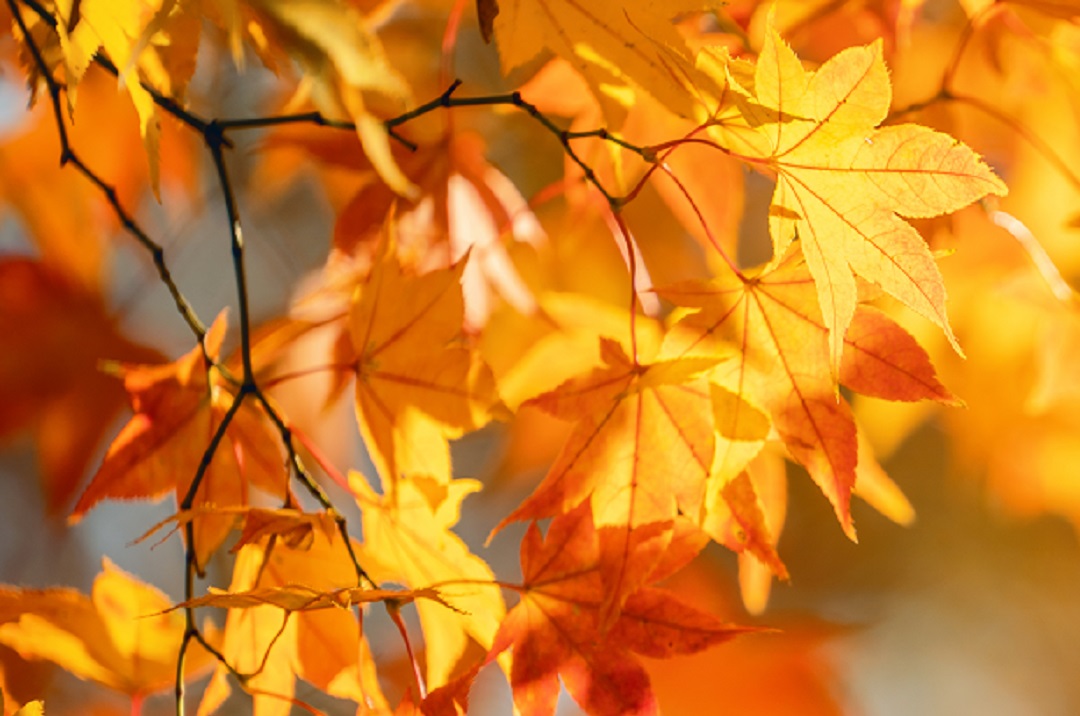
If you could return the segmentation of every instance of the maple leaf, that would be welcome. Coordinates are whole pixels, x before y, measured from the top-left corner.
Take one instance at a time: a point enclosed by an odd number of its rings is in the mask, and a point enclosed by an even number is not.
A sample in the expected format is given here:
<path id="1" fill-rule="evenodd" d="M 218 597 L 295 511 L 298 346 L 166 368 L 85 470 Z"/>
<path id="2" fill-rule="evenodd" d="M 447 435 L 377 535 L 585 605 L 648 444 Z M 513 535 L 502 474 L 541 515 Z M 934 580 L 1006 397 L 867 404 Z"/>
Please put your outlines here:
<path id="1" fill-rule="evenodd" d="M 668 591 L 646 586 L 629 595 L 618 618 L 607 632 L 600 630 L 599 610 L 603 599 L 600 540 L 587 505 L 583 504 L 553 519 L 545 539 L 533 522 L 521 543 L 523 579 L 521 600 L 504 619 L 490 653 L 498 653 L 514 645 L 514 660 L 510 678 L 515 706 L 526 716 L 554 714 L 559 688 L 559 676 L 574 699 L 590 714 L 653 714 L 659 712 L 645 671 L 634 653 L 655 658 L 694 653 L 746 631 L 686 605 Z M 686 563 L 678 558 L 679 564 L 665 565 L 665 571 L 675 571 Z"/>
<path id="2" fill-rule="evenodd" d="M 250 676 L 243 683 L 254 699 L 254 713 L 261 716 L 288 715 L 297 677 L 332 695 L 374 707 L 387 704 L 374 677 L 371 652 L 360 630 L 358 618 L 346 606 L 367 601 L 364 595 L 388 598 L 397 592 L 356 587 L 358 578 L 345 546 L 332 534 L 316 533 L 311 547 L 303 550 L 289 549 L 270 539 L 247 545 L 238 553 L 229 590 L 197 598 L 193 604 L 230 606 L 221 649 L 229 664 L 240 673 Z M 219 664 L 197 712 L 201 715 L 213 713 L 229 695 L 229 670 Z"/>
<path id="3" fill-rule="evenodd" d="M 247 39 L 268 66 L 274 67 L 273 52 L 282 49 L 303 66 L 307 80 L 301 95 L 310 93 L 322 113 L 334 119 L 350 119 L 356 126 L 356 134 L 383 180 L 404 196 L 415 190 L 392 160 L 388 134 L 381 120 L 373 114 L 370 104 L 390 103 L 400 109 L 408 99 L 408 87 L 388 61 L 369 22 L 355 7 L 332 0 L 283 1 L 279 0 L 229 0 L 221 3 L 192 0 L 87 0 L 69 1 L 58 6 L 56 28 L 62 62 L 66 70 L 69 106 L 74 109 L 78 84 L 99 51 L 113 63 L 137 111 L 150 166 L 151 186 L 158 192 L 160 128 L 154 99 L 147 86 L 179 102 L 193 73 L 198 50 L 201 15 L 217 21 L 227 31 L 237 65 L 242 65 L 242 44 Z M 31 13 L 31 28 L 41 20 Z"/>
<path id="4" fill-rule="evenodd" d="M 426 647 L 427 681 L 432 687 L 444 684 L 472 639 L 486 650 L 491 646 L 505 607 L 490 567 L 450 529 L 459 521 L 461 504 L 466 496 L 480 489 L 480 483 L 459 478 L 445 485 L 422 477 L 399 481 L 396 500 L 375 494 L 361 474 L 352 472 L 349 481 L 355 493 L 363 516 L 364 540 L 360 549 L 363 563 L 377 581 L 401 583 L 418 590 L 436 584 L 444 604 L 428 601 L 417 604 Z"/>
<path id="5" fill-rule="evenodd" d="M 678 512 L 696 517 L 701 511 L 714 450 L 712 402 L 706 381 L 695 377 L 716 362 L 698 359 L 641 364 L 631 360 L 615 340 L 601 338 L 601 355 L 607 365 L 529 401 L 559 418 L 578 420 L 546 477 L 527 500 L 502 521 L 496 530 L 512 521 L 543 518 L 566 512 L 588 499 L 606 557 L 601 566 L 605 596 L 605 620 L 611 620 L 629 594 L 640 588 L 666 549 L 672 523 Z"/>
<path id="6" fill-rule="evenodd" d="M 4 350 L 0 352 L 0 440 L 28 428 L 36 444 L 47 510 L 57 512 L 69 505 L 109 424 L 124 404 L 124 390 L 116 381 L 99 370 L 99 360 L 122 360 L 151 362 L 162 358 L 157 352 L 125 339 L 113 318 L 108 315 L 101 296 L 82 285 L 80 281 L 51 265 L 24 258 L 6 257 L 0 260 L 0 335 L 6 336 Z"/>
<path id="7" fill-rule="evenodd" d="M 368 451 L 392 500 L 396 482 L 404 475 L 425 475 L 447 484 L 451 475 L 448 441 L 487 422 L 494 389 L 488 370 L 462 338 L 463 304 L 460 283 L 465 263 L 464 259 L 453 267 L 417 276 L 404 272 L 388 240 L 371 274 L 357 292 L 348 317 L 348 327 L 356 368 L 356 414 Z"/>
<path id="8" fill-rule="evenodd" d="M 82 0 L 57 3 L 55 10 L 55 38 L 45 42 L 58 42 L 60 51 L 58 59 L 64 66 L 69 113 L 75 112 L 79 87 L 98 52 L 112 63 L 136 110 L 148 162 L 150 183 L 156 195 L 160 188 L 160 142 L 161 130 L 154 99 L 148 86 L 180 102 L 193 72 L 198 46 L 199 21 L 197 15 L 186 12 L 175 2 L 145 2 L 141 0 Z M 44 22 L 32 12 L 27 21 L 31 28 Z"/>
<path id="9" fill-rule="evenodd" d="M 650 0 L 633 0 L 619 4 L 607 3 L 584 4 L 570 0 L 515 0 L 501 4 L 493 26 L 504 74 L 520 67 L 547 49 L 569 62 L 585 79 L 602 108 L 609 128 L 617 129 L 638 88 L 650 93 L 673 112 L 687 117 L 693 110 L 692 84 L 701 79 L 694 72 L 693 56 L 686 42 L 671 21 L 676 16 L 712 9 L 717 4 L 704 0 L 682 0 L 660 3 Z"/>
<path id="10" fill-rule="evenodd" d="M 182 503 L 199 469 L 206 447 L 235 399 L 216 367 L 207 370 L 203 351 L 198 347 L 171 364 L 156 366 L 121 366 L 116 369 L 129 395 L 135 415 L 112 442 L 100 466 L 72 512 L 71 519 L 77 521 L 103 499 L 158 499 L 172 490 L 178 503 Z M 204 475 L 193 502 L 195 506 L 246 506 L 251 484 L 276 496 L 285 496 L 289 480 L 279 440 L 261 415 L 248 401 L 236 411 Z M 200 566 L 226 537 L 237 517 L 233 515 L 206 515 L 195 518 L 194 549 Z M 204 344 L 208 359 L 216 361 L 226 331 L 223 313 L 208 330 Z"/>
<path id="11" fill-rule="evenodd" d="M 666 347 L 667 355 L 719 355 L 727 358 L 711 373 L 711 380 L 765 408 L 777 432 L 796 461 L 801 462 L 832 504 L 844 531 L 854 540 L 849 504 L 859 462 L 855 424 L 846 400 L 839 396 L 829 365 L 829 330 L 817 305 L 815 283 L 797 249 L 753 278 L 729 272 L 709 282 L 690 281 L 657 290 L 661 295 L 677 304 L 701 309 L 681 320 Z M 894 400 L 928 399 L 955 404 L 955 398 L 940 384 L 928 357 L 911 336 L 882 313 L 860 306 L 844 348 L 840 374 L 862 393 Z M 886 344 L 898 346 L 896 352 L 882 348 Z M 741 348 L 732 355 L 732 345 Z"/>
<path id="12" fill-rule="evenodd" d="M 163 614 L 170 604 L 165 595 L 116 567 L 106 557 L 103 561 L 103 571 L 96 577 L 90 597 L 68 588 L 32 589 L 0 588 L 0 643 L 13 648 L 24 658 L 50 660 L 71 673 L 127 695 L 134 701 L 175 686 L 177 654 L 186 626 L 182 614 Z M 215 659 L 210 653 L 196 645 L 187 650 L 185 672 L 190 678 L 208 670 Z M 220 635 L 212 624 L 205 624 L 202 632 L 212 646 L 218 643 Z"/>
<path id="13" fill-rule="evenodd" d="M 325 168 L 329 185 L 339 170 L 359 172 L 360 189 L 351 191 L 337 214 L 330 262 L 340 261 L 339 252 L 359 265 L 375 256 L 389 221 L 394 223 L 396 251 L 402 264 L 423 273 L 449 266 L 470 255 L 462 279 L 466 326 L 475 331 L 484 325 L 499 296 L 526 315 L 536 309 L 535 300 L 512 262 L 508 248 L 510 240 L 540 247 L 547 238 L 542 226 L 512 181 L 485 159 L 486 141 L 474 131 L 444 132 L 433 141 L 416 141 L 414 149 L 395 148 L 394 158 L 404 175 L 419 189 L 415 197 L 403 200 L 391 187 L 373 176 L 371 160 L 360 152 L 354 137 L 313 135 L 294 128 L 282 128 L 268 140 L 272 148 L 299 148 Z"/>
<path id="14" fill-rule="evenodd" d="M 835 372 L 843 352 L 843 340 L 858 301 L 855 274 L 875 283 L 921 315 L 939 325 L 959 351 L 945 312 L 945 288 L 933 257 L 917 231 L 900 217 L 923 218 L 955 211 L 987 195 L 1005 195 L 1007 188 L 973 151 L 949 136 L 912 123 L 878 128 L 890 109 L 891 89 L 880 42 L 841 51 L 815 71 L 808 71 L 772 26 L 752 74 L 729 65 L 727 99 L 717 110 L 712 135 L 740 158 L 776 175 L 777 181 L 769 213 L 769 228 L 777 258 L 784 255 L 791 242 L 798 238 L 817 287 L 817 296 L 829 335 L 829 364 Z"/>

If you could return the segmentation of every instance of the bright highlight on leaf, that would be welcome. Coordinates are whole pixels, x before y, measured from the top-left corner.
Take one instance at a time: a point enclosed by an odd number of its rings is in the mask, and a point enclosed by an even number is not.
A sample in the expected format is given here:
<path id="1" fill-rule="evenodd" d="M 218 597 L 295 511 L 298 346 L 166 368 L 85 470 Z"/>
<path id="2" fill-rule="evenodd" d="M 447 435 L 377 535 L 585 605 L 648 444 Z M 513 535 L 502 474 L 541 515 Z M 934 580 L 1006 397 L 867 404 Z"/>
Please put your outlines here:
<path id="1" fill-rule="evenodd" d="M 729 622 L 742 609 L 765 622 L 777 580 L 796 604 L 827 555 L 804 496 L 831 510 L 846 537 L 874 543 L 899 524 L 950 537 L 979 521 L 943 519 L 924 482 L 908 501 L 904 441 L 934 435 L 1006 513 L 1058 512 L 1080 527 L 1077 485 L 1080 327 L 1077 172 L 1067 159 L 1080 152 L 1077 9 L 1066 2 L 962 2 L 966 13 L 935 13 L 922 2 L 636 0 L 10 0 L 0 5 L 0 95 L 7 99 L 26 80 L 31 111 L 0 111 L 0 434 L 20 465 L 28 445 L 41 467 L 40 482 L 9 484 L 25 580 L 37 579 L 55 542 L 31 531 L 74 500 L 93 455 L 103 455 L 66 526 L 91 531 L 101 502 L 175 499 L 130 550 L 177 566 L 172 600 L 106 561 L 89 597 L 67 587 L 0 586 L 0 710 L 6 716 L 64 710 L 47 678 L 58 669 L 90 682 L 75 709 L 104 714 L 92 694 L 102 687 L 128 697 L 135 715 L 149 696 L 170 690 L 176 711 L 208 716 L 237 706 L 262 716 L 344 710 L 367 716 L 461 716 L 509 707 L 489 700 L 487 679 L 506 679 L 515 714 L 553 716 L 564 690 L 587 715 L 650 715 L 667 712 L 837 713 L 833 670 L 821 669 L 819 625 L 773 641 Z M 919 560 L 900 568 L 874 559 L 876 584 L 900 585 Z M 1001 688 L 1068 680 L 1041 663 Z M 739 569 L 714 585 L 716 556 Z M 114 436 L 108 432 L 124 399 L 131 408 Z M 182 346 L 170 363 L 150 345 Z M 885 517 L 859 513 L 853 495 Z M 211 608 L 224 630 L 200 620 Z M 226 356 L 226 309 L 234 317 Z"/>
<path id="2" fill-rule="evenodd" d="M 924 239 L 901 217 L 924 218 L 955 211 L 987 195 L 1005 195 L 1006 187 L 972 151 L 949 136 L 920 126 L 907 124 L 878 128 L 890 110 L 891 88 L 880 42 L 867 47 L 850 48 L 831 58 L 816 71 L 806 71 L 794 53 L 774 29 L 769 29 L 752 78 L 729 75 L 729 100 L 716 111 L 720 122 L 712 131 L 719 142 L 745 161 L 775 175 L 777 184 L 768 215 L 775 256 L 781 257 L 793 241 L 798 240 L 817 289 L 817 298 L 829 337 L 829 364 L 835 373 L 842 357 L 844 336 L 853 319 L 857 300 L 856 275 L 869 280 L 939 326 L 959 351 L 946 315 L 944 283 Z"/>
<path id="3" fill-rule="evenodd" d="M 678 305 L 700 309 L 681 320 L 667 349 L 678 356 L 704 355 L 726 358 L 712 373 L 712 379 L 736 395 L 744 395 L 767 410 L 774 426 L 792 456 L 804 466 L 832 504 L 845 533 L 854 540 L 855 534 L 850 514 L 850 501 L 859 460 L 855 426 L 847 401 L 838 395 L 839 384 L 831 377 L 829 347 L 830 331 L 818 307 L 816 282 L 796 249 L 754 278 L 731 274 L 708 282 L 689 282 L 658 290 L 661 295 Z M 939 382 L 926 354 L 905 331 L 877 310 L 859 306 L 853 328 L 843 345 L 840 374 L 850 387 L 866 394 L 896 400 L 934 400 L 955 404 L 955 399 Z M 875 341 L 886 335 L 893 350 L 883 351 Z M 738 413 L 728 413 L 738 422 Z"/>
<path id="4" fill-rule="evenodd" d="M 171 688 L 174 683 L 178 650 L 185 625 L 183 616 L 177 613 L 165 614 L 170 602 L 159 590 L 136 579 L 105 559 L 90 596 L 65 588 L 40 589 L 0 588 L 0 643 L 13 649 L 24 658 L 52 661 L 71 673 L 126 695 L 135 700 Z M 188 651 L 189 675 L 194 676 L 209 669 L 214 661 L 211 654 L 196 645 Z M 219 633 L 208 623 L 203 631 L 212 645 L 219 643 Z"/>
<path id="5" fill-rule="evenodd" d="M 485 424 L 494 396 L 490 375 L 462 333 L 464 310 L 460 281 L 465 265 L 464 259 L 453 267 L 419 275 L 407 272 L 400 264 L 389 241 L 380 255 L 381 260 L 363 285 L 358 289 L 347 321 L 356 368 L 356 413 L 366 445 L 392 500 L 398 478 L 405 476 L 427 476 L 445 484 L 451 479 L 448 439 Z"/>

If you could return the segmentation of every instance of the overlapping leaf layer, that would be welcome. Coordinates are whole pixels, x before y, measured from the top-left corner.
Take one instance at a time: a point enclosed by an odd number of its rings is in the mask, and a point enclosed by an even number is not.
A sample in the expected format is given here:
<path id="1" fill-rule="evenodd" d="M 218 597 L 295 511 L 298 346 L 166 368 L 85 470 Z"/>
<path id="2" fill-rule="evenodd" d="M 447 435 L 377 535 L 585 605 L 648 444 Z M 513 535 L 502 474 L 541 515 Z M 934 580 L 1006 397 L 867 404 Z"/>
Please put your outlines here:
<path id="1" fill-rule="evenodd" d="M 104 0 L 11 2 L 3 9 L 5 67 L 20 67 L 35 91 L 37 109 L 0 140 L 0 197 L 27 232 L 27 256 L 1 258 L 0 438 L 29 429 L 39 449 L 49 510 L 66 508 L 125 396 L 131 409 L 70 513 L 79 522 L 105 501 L 172 498 L 185 545 L 188 593 L 177 605 L 107 563 L 89 598 L 69 589 L 0 589 L 0 642 L 24 662 L 43 660 L 139 701 L 216 665 L 197 713 L 213 714 L 241 687 L 260 716 L 289 713 L 303 681 L 367 714 L 463 714 L 477 673 L 501 668 L 524 716 L 554 714 L 561 687 L 589 714 L 658 714 L 646 660 L 692 654 L 751 631 L 690 603 L 663 586 L 714 541 L 738 553 L 744 602 L 754 612 L 765 608 L 772 579 L 789 577 L 778 542 L 788 507 L 784 460 L 802 466 L 827 500 L 843 533 L 854 541 L 853 494 L 897 522 L 911 522 L 913 509 L 874 456 L 883 431 L 861 407 L 867 398 L 893 403 L 962 406 L 933 366 L 961 354 L 974 309 L 953 320 L 933 231 L 949 233 L 940 217 L 1006 194 L 1006 185 L 975 151 L 943 131 L 895 116 L 889 57 L 903 30 L 804 62 L 784 39 L 777 9 L 696 1 L 479 0 L 476 5 L 439 0 Z M 107 289 L 117 230 L 135 234 L 180 307 L 167 253 L 147 238 L 132 212 L 146 190 L 162 202 L 199 193 L 189 134 L 203 140 L 225 202 L 238 303 L 232 343 L 223 312 L 207 330 L 187 316 L 194 338 L 174 361 L 126 336 Z M 242 222 L 230 173 L 240 132 L 266 128 L 250 183 L 272 198 L 292 176 L 321 187 L 335 218 L 328 252 L 286 313 L 253 329 Z M 1053 427 L 1038 438 L 1050 457 L 1065 453 L 1078 384 L 1070 353 L 1078 342 L 1075 298 L 1059 275 L 1054 297 L 1024 302 L 1064 337 L 1039 347 L 1035 384 L 1013 401 Z M 209 122 L 196 65 L 221 54 L 239 71 L 254 63 L 299 79 L 272 109 Z M 490 73 L 459 65 L 474 80 L 448 88 L 455 47 L 487 37 Z M 107 112 L 122 119 L 99 130 L 110 143 L 125 121 L 139 151 L 86 149 L 86 125 Z M 397 668 L 364 627 L 381 604 L 405 645 Z M 521 521 L 520 578 L 475 539 L 506 541 Z M 755 233 L 743 182 L 750 171 L 773 183 Z M 47 151 L 84 173 L 84 185 L 31 157 Z M 197 595 L 192 580 L 231 568 L 231 584 Z M 227 609 L 223 632 L 196 625 L 195 609 Z M 361 444 L 370 474 L 347 469 Z"/>

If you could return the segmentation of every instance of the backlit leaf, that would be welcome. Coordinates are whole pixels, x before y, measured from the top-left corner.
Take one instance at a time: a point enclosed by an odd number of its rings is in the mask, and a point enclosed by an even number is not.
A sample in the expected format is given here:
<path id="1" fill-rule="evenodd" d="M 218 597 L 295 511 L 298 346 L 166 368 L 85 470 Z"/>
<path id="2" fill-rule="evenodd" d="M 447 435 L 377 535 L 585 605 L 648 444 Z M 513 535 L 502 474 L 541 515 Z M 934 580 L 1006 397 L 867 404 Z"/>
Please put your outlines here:
<path id="1" fill-rule="evenodd" d="M 769 29 L 750 87 L 740 87 L 735 80 L 729 101 L 739 110 L 734 120 L 721 119 L 714 132 L 719 141 L 747 162 L 777 176 L 768 223 L 776 256 L 783 256 L 791 242 L 798 239 L 817 288 L 817 297 L 829 336 L 829 362 L 834 372 L 840 363 L 845 334 L 853 318 L 857 301 L 855 275 L 873 282 L 942 328 L 957 348 L 945 311 L 945 288 L 932 255 L 915 229 L 900 217 L 924 218 L 956 210 L 988 195 L 1004 195 L 1006 187 L 974 152 L 947 135 L 911 123 L 878 128 L 890 109 L 891 88 L 880 42 L 839 52 L 816 71 L 808 71 L 774 29 Z"/>
<path id="2" fill-rule="evenodd" d="M 602 565 L 605 619 L 613 618 L 627 596 L 644 584 L 667 545 L 673 520 L 680 511 L 695 520 L 702 511 L 706 482 L 713 460 L 714 445 L 711 398 L 707 382 L 698 376 L 716 362 L 701 358 L 640 364 L 633 362 L 615 340 L 601 339 L 601 353 L 606 365 L 534 399 L 531 403 L 558 417 L 578 421 L 547 476 L 533 494 L 501 523 L 554 516 L 568 511 L 588 499 L 605 556 Z"/>
<path id="3" fill-rule="evenodd" d="M 78 520 L 103 499 L 158 499 L 172 491 L 180 505 L 190 488 L 211 438 L 235 399 L 217 368 L 207 369 L 202 350 L 198 347 L 171 364 L 156 366 L 120 366 L 115 369 L 128 392 L 135 414 L 109 447 L 102 464 L 72 511 L 72 520 Z M 240 506 L 248 504 L 250 486 L 255 486 L 273 495 L 285 496 L 288 478 L 279 440 L 250 401 L 235 413 L 195 495 L 195 506 Z M 195 518 L 195 547 L 200 565 L 221 544 L 237 518 L 231 515 L 206 515 Z M 205 339 L 207 355 L 216 360 L 226 329 L 223 315 L 212 326 Z"/>
<path id="4" fill-rule="evenodd" d="M 450 478 L 450 460 L 447 440 L 479 427 L 488 420 L 488 409 L 494 399 L 490 374 L 461 334 L 464 311 L 460 282 L 465 266 L 464 259 L 453 267 L 416 276 L 404 270 L 391 250 L 387 250 L 356 295 L 347 321 L 356 363 L 356 413 L 366 445 L 392 500 L 397 480 L 403 476 L 428 476 L 446 484 Z"/>
<path id="5" fill-rule="evenodd" d="M 815 283 L 797 251 L 753 278 L 730 273 L 710 282 L 688 282 L 659 290 L 660 294 L 678 304 L 702 309 L 684 318 L 678 326 L 679 343 L 672 341 L 666 349 L 676 355 L 730 355 L 732 346 L 743 346 L 742 352 L 720 364 L 712 374 L 712 379 L 734 393 L 747 395 L 768 411 L 774 427 L 795 460 L 802 463 L 832 504 L 844 531 L 854 540 L 849 504 L 856 476 L 858 457 L 855 425 L 847 402 L 841 397 L 829 367 L 828 330 L 817 307 Z M 953 397 L 938 384 L 926 354 L 911 348 L 915 341 L 900 339 L 910 352 L 891 356 L 876 355 L 867 331 L 858 331 L 844 346 L 851 357 L 844 375 L 852 378 L 858 386 L 872 388 L 877 384 L 865 375 L 883 376 L 879 390 L 892 390 L 890 380 L 897 373 L 903 378 L 897 391 L 911 391 L 910 395 L 952 401 Z M 880 315 L 869 311 L 863 324 L 872 335 L 872 325 L 898 335 L 903 331 Z"/>
<path id="6" fill-rule="evenodd" d="M 483 559 L 474 553 L 452 530 L 459 520 L 462 500 L 481 486 L 475 481 L 459 479 L 444 485 L 423 477 L 399 481 L 396 501 L 376 494 L 359 473 L 351 473 L 350 482 L 356 492 L 363 517 L 364 541 L 361 550 L 363 561 L 376 580 L 401 583 L 417 590 L 437 585 L 441 601 L 425 600 L 416 604 L 426 645 L 428 683 L 433 687 L 444 685 L 471 640 L 488 650 L 505 610 L 503 599 L 494 585 L 495 575 Z"/>
<path id="7" fill-rule="evenodd" d="M 606 121 L 615 128 L 632 101 L 634 91 L 639 87 L 653 95 L 675 113 L 689 115 L 693 105 L 688 85 L 693 64 L 690 49 L 670 20 L 677 15 L 709 9 L 714 5 L 706 0 L 683 0 L 661 3 L 654 0 L 635 0 L 617 5 L 601 3 L 582 4 L 571 0 L 514 0 L 501 3 L 493 24 L 504 72 L 520 67 L 547 48 L 570 63 L 586 80 L 603 109 Z"/>
<path id="8" fill-rule="evenodd" d="M 545 539 L 534 522 L 530 526 L 521 547 L 524 592 L 518 605 L 509 613 L 500 628 L 492 652 L 497 653 L 513 645 L 514 657 L 511 679 L 515 706 L 526 716 L 554 714 L 560 677 L 573 698 L 590 714 L 656 714 L 659 710 L 646 673 L 635 653 L 651 657 L 693 653 L 727 640 L 743 631 L 682 603 L 670 592 L 645 586 L 627 597 L 624 608 L 608 631 L 602 631 L 599 612 L 603 601 L 600 540 L 587 505 L 582 505 L 553 519 Z"/>
<path id="9" fill-rule="evenodd" d="M 255 713 L 260 716 L 287 715 L 290 711 L 289 699 L 294 697 L 297 677 L 333 695 L 361 703 L 386 704 L 377 684 L 362 676 L 372 655 L 359 628 L 358 617 L 346 606 L 370 602 L 366 596 L 379 595 L 373 599 L 388 598 L 397 592 L 357 587 L 358 577 L 342 540 L 316 532 L 313 546 L 301 551 L 274 545 L 274 540 L 248 544 L 238 554 L 229 590 L 196 599 L 199 605 L 229 606 L 221 651 L 236 670 L 254 675 L 244 683 L 253 695 Z M 199 707 L 199 714 L 214 713 L 229 694 L 229 671 L 219 665 Z"/>
<path id="10" fill-rule="evenodd" d="M 49 660 L 81 678 L 89 679 L 136 699 L 170 688 L 175 684 L 178 648 L 185 629 L 185 621 L 181 613 L 163 614 L 170 602 L 160 591 L 134 578 L 105 559 L 89 597 L 69 588 L 36 589 L 0 588 L 0 642 L 14 649 L 25 658 Z M 196 645 L 187 652 L 187 674 L 192 677 L 208 669 L 213 663 L 212 655 Z M 218 643 L 219 635 L 212 625 L 203 626 L 203 633 L 212 645 Z"/>

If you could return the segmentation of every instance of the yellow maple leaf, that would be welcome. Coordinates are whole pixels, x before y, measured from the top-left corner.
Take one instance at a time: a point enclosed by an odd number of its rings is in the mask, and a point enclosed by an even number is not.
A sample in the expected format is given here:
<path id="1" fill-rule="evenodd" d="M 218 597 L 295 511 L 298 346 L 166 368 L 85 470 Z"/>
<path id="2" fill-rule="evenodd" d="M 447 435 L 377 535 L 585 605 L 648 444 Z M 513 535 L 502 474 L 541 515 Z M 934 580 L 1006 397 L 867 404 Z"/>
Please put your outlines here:
<path id="1" fill-rule="evenodd" d="M 681 319 L 664 349 L 672 355 L 721 355 L 726 359 L 713 371 L 712 380 L 764 408 L 791 455 L 804 466 L 833 505 L 837 516 L 848 537 L 855 538 L 849 505 L 857 475 L 862 472 L 872 495 L 881 494 L 883 511 L 903 521 L 904 507 L 874 470 L 871 456 L 858 451 L 856 426 L 846 399 L 838 395 L 838 384 L 828 371 L 828 329 L 816 305 L 814 281 L 796 246 L 786 256 L 753 277 L 728 272 L 709 282 L 688 281 L 657 290 L 662 296 L 682 306 L 702 309 Z M 906 401 L 927 399 L 954 405 L 957 399 L 941 385 L 927 355 L 909 334 L 878 311 L 860 305 L 853 317 L 853 328 L 842 341 L 843 361 L 837 370 L 842 381 L 850 388 L 868 395 Z M 732 423 L 725 432 L 734 436 L 742 432 L 735 419 L 744 422 L 761 420 L 745 408 L 738 413 L 724 412 Z"/>
<path id="2" fill-rule="evenodd" d="M 160 126 L 152 93 L 143 83 L 176 100 L 181 100 L 183 90 L 193 71 L 198 45 L 198 24 L 195 16 L 185 12 L 174 2 L 135 0 L 60 0 L 57 4 L 57 30 L 67 78 L 67 96 L 70 110 L 74 111 L 78 86 L 96 54 L 101 52 L 120 73 L 120 81 L 127 91 L 137 112 L 149 164 L 151 185 L 156 194 L 159 186 L 159 160 Z M 162 28 L 164 19 L 171 23 L 168 29 Z"/>
<path id="3" fill-rule="evenodd" d="M 955 211 L 989 194 L 1004 195 L 1008 189 L 972 150 L 945 134 L 914 124 L 878 127 L 889 113 L 891 88 L 880 41 L 840 52 L 815 71 L 805 71 L 797 56 L 772 27 L 751 76 L 742 63 L 729 63 L 728 91 L 711 132 L 716 140 L 743 160 L 777 176 L 777 182 L 768 218 L 776 258 L 784 255 L 791 242 L 798 239 L 817 288 L 818 299 L 829 334 L 830 365 L 835 374 L 843 352 L 844 335 L 854 315 L 857 298 L 856 274 L 872 282 L 942 328 L 958 351 L 945 311 L 945 288 L 933 256 L 916 230 L 900 217 L 923 218 Z"/>
<path id="4" fill-rule="evenodd" d="M 677 115 L 690 115 L 694 107 L 693 85 L 702 79 L 695 72 L 692 52 L 671 19 L 679 15 L 707 10 L 717 4 L 704 0 L 678 0 L 667 2 L 652 0 L 631 0 L 621 3 L 583 3 L 572 0 L 516 0 L 499 3 L 494 28 L 504 73 L 518 68 L 547 49 L 571 63 L 584 78 L 600 104 L 609 127 L 618 127 L 638 88 L 648 92 Z"/>
<path id="5" fill-rule="evenodd" d="M 345 546 L 336 535 L 316 531 L 308 549 L 292 549 L 270 539 L 246 545 L 239 551 L 228 592 L 216 592 L 192 601 L 191 606 L 212 605 L 229 607 L 221 650 L 230 665 L 238 672 L 249 676 L 242 685 L 254 696 L 254 714 L 284 716 L 289 715 L 296 690 L 295 680 L 299 677 L 330 695 L 372 705 L 386 705 L 377 681 L 370 677 L 372 657 L 356 616 L 348 607 L 365 601 L 364 594 L 390 597 L 390 592 L 356 588 L 358 578 Z M 214 713 L 230 694 L 229 670 L 219 664 L 200 704 L 199 715 Z"/>
<path id="6" fill-rule="evenodd" d="M 446 485 L 422 478 L 400 481 L 396 502 L 375 493 L 360 473 L 352 472 L 349 482 L 357 496 L 363 518 L 364 541 L 361 547 L 361 559 L 376 581 L 399 582 L 417 590 L 437 584 L 443 603 L 427 600 L 416 602 L 425 638 L 428 686 L 433 687 L 446 683 L 471 638 L 485 649 L 490 648 L 505 611 L 505 606 L 490 567 L 450 530 L 459 520 L 461 503 L 467 495 L 480 489 L 480 483 L 474 480 L 457 479 Z M 460 584 L 439 584 L 456 581 Z"/>
<path id="7" fill-rule="evenodd" d="M 424 475 L 448 483 L 451 474 L 448 441 L 487 422 L 494 389 L 488 369 L 462 339 L 464 307 L 460 282 L 465 265 L 464 259 L 452 267 L 418 276 L 404 270 L 387 241 L 378 263 L 364 285 L 358 290 L 349 315 L 349 331 L 356 367 L 356 411 L 363 438 L 388 494 L 393 497 L 396 482 L 404 475 Z"/>
<path id="8" fill-rule="evenodd" d="M 88 679 L 137 699 L 173 686 L 175 682 L 178 649 L 185 629 L 185 619 L 180 613 L 164 614 L 170 602 L 159 590 L 138 580 L 117 567 L 106 558 L 89 597 L 68 588 L 34 589 L 0 588 L 0 642 L 16 650 L 23 658 L 48 660 L 81 678 Z M 208 669 L 213 661 L 211 654 L 196 646 L 186 656 L 186 672 L 189 676 Z M 212 645 L 218 642 L 218 633 L 210 624 L 202 631 Z"/>

